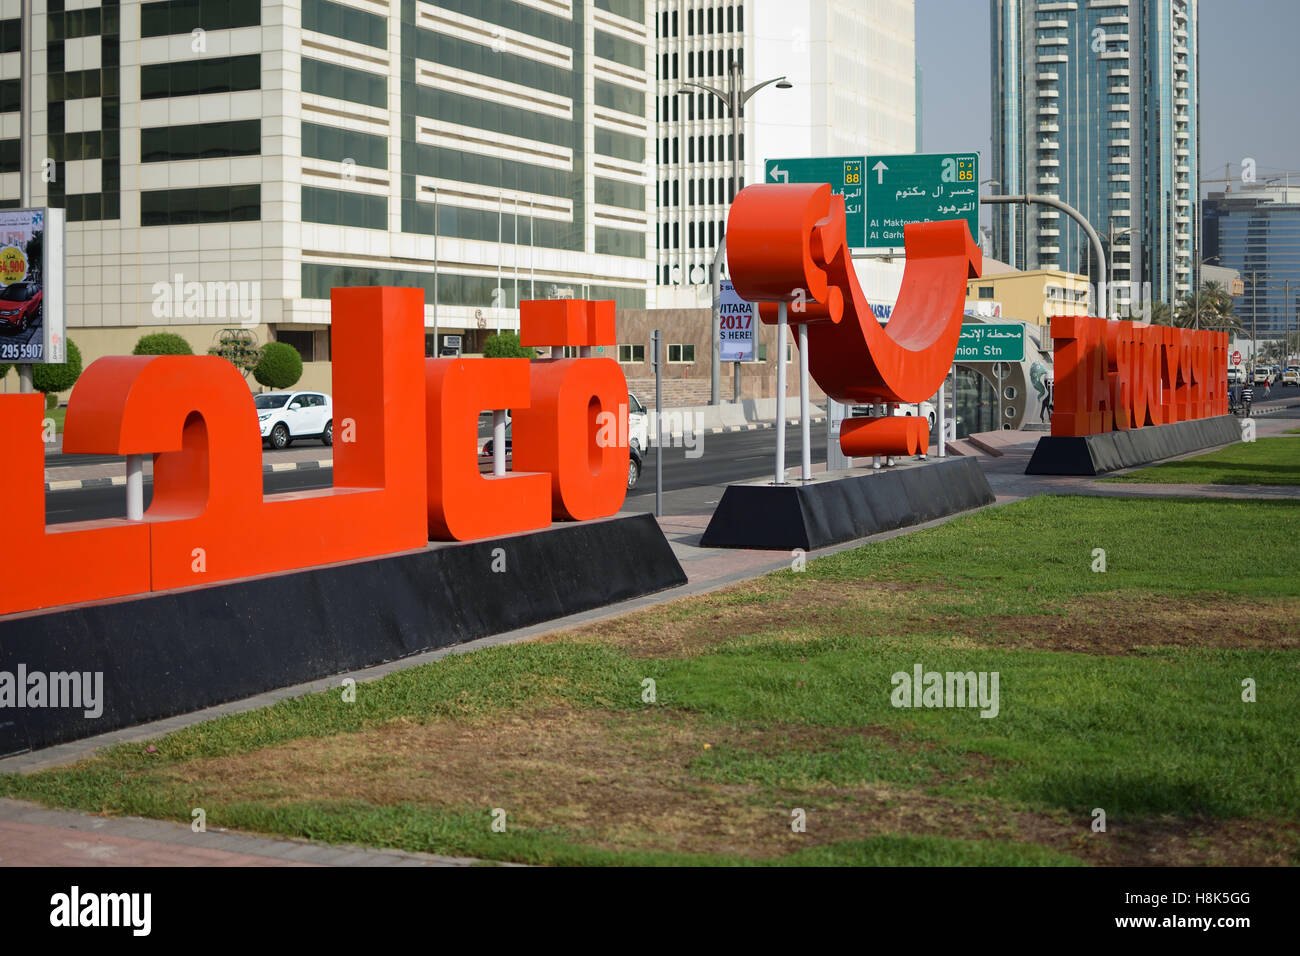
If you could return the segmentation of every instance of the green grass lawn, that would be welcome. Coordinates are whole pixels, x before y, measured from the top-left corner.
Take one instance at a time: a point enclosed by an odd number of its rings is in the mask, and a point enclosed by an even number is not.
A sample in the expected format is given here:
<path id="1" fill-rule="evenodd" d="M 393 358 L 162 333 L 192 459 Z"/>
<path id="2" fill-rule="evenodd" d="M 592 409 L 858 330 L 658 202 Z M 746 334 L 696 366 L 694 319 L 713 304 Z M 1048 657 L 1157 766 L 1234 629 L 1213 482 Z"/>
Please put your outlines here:
<path id="1" fill-rule="evenodd" d="M 67 407 L 45 408 L 43 418 L 54 420 L 57 434 L 62 434 L 64 430 L 64 425 Z"/>
<path id="2" fill-rule="evenodd" d="M 1300 506 L 1290 502 L 1039 497 L 812 562 L 804 572 L 784 572 L 532 642 L 454 656 L 358 686 L 354 704 L 333 690 L 187 728 L 152 743 L 121 745 L 69 768 L 0 779 L 0 793 L 62 807 L 186 820 L 201 806 L 209 825 L 351 843 L 548 864 L 874 864 L 1034 865 L 1300 862 L 1300 645 L 1293 537 Z M 891 704 L 895 676 L 923 671 L 998 673 L 998 714 L 985 718 L 974 708 L 903 708 Z M 1267 562 L 1227 561 L 1219 543 L 1231 537 L 1273 557 Z M 1106 812 L 1106 832 L 1091 829 L 1096 809 Z M 1256 701 L 1242 700 L 1245 680 L 1254 682 Z M 505 832 L 491 828 L 496 810 L 504 811 Z"/>
<path id="3" fill-rule="evenodd" d="M 1300 444 L 1288 438 L 1272 437 L 1233 445 L 1215 452 L 1176 461 L 1170 461 L 1099 480 L 1111 482 L 1146 482 L 1179 484 L 1266 485 L 1300 485 Z"/>

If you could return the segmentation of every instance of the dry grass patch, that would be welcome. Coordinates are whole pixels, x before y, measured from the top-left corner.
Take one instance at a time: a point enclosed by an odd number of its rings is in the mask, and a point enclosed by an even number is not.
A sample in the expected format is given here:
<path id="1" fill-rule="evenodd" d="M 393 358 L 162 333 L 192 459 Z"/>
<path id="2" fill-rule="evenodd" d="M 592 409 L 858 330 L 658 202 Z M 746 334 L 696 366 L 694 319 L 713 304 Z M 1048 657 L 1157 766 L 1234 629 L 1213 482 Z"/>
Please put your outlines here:
<path id="1" fill-rule="evenodd" d="M 555 632 L 538 639 L 543 642 L 609 643 L 636 658 L 687 658 L 706 654 L 726 642 L 741 637 L 804 639 L 849 620 L 845 612 L 857 615 L 915 615 L 924 608 L 926 592 L 912 584 L 884 581 L 831 582 L 812 579 L 797 579 L 795 584 L 773 592 L 754 581 L 702 597 L 691 598 L 569 631 Z"/>
<path id="2" fill-rule="evenodd" d="M 944 621 L 938 625 L 944 629 L 954 628 L 987 644 L 1108 655 L 1132 654 L 1141 647 L 1172 646 L 1207 648 L 1293 650 L 1300 648 L 1300 637 L 1295 623 L 1300 614 L 1300 599 L 1254 600 L 1143 594 L 1101 594 L 1071 601 L 1066 615 L 1021 615 Z"/>
<path id="3" fill-rule="evenodd" d="M 554 708 L 527 714 L 501 714 L 492 726 L 445 720 L 423 724 L 400 719 L 364 732 L 300 740 L 242 755 L 197 760 L 159 770 L 169 783 L 183 785 L 207 806 L 252 801 L 271 806 L 327 801 L 365 802 L 376 806 L 414 805 L 453 812 L 469 812 L 505 808 L 511 828 L 559 831 L 578 844 L 614 851 L 643 850 L 772 859 L 801 849 L 886 835 L 910 835 L 1032 843 L 1098 863 L 1285 863 L 1297 844 L 1296 830 L 1246 821 L 1143 822 L 1131 827 L 1114 821 L 1108 834 L 1092 834 L 1087 819 L 1072 820 L 1064 813 L 1011 812 L 987 796 L 962 799 L 937 794 L 928 788 L 998 772 L 995 760 L 974 753 L 955 773 L 934 773 L 922 789 L 884 782 L 765 786 L 701 773 L 713 754 L 726 750 L 762 755 L 823 752 L 855 736 L 915 755 L 933 746 L 905 740 L 887 728 L 827 728 L 796 725 L 720 727 L 679 712 L 652 710 L 631 714 Z M 807 811 L 807 832 L 794 834 L 790 827 L 792 808 Z"/>

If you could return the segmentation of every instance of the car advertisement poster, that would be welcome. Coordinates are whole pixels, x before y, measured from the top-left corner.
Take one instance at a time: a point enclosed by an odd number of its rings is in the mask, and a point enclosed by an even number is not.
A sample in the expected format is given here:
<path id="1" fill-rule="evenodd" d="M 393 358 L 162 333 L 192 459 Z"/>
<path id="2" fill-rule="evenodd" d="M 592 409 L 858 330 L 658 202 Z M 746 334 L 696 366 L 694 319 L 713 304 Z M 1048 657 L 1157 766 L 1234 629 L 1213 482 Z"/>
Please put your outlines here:
<path id="1" fill-rule="evenodd" d="M 63 242 L 63 209 L 16 209 L 0 211 L 0 364 L 62 364 L 66 359 L 64 307 Z"/>
<path id="2" fill-rule="evenodd" d="M 755 329 L 757 318 L 754 304 L 741 299 L 735 291 L 732 282 L 724 280 L 721 284 L 720 317 L 720 361 L 725 362 L 746 362 L 755 360 Z"/>

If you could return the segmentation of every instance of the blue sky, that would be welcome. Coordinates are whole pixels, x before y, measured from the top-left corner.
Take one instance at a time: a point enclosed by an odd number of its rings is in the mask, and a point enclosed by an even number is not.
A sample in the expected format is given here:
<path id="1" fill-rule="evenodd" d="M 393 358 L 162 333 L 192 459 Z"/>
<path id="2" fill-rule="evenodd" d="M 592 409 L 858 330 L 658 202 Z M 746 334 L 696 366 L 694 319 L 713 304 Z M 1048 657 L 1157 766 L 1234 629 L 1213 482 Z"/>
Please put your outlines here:
<path id="1" fill-rule="evenodd" d="M 1255 159 L 1259 179 L 1287 170 L 1300 173 L 1300 88 L 1300 3 L 1295 0 L 1200 0 L 1200 57 L 1201 177 L 1224 177 L 1224 163 L 1233 163 L 1230 175 L 1237 176 L 1243 156 Z M 916 54 L 923 73 L 923 150 L 930 152 L 981 150 L 983 161 L 982 178 L 988 178 L 991 155 L 989 0 L 916 0 Z M 1207 188 L 1219 190 L 1223 184 L 1211 183 Z"/>

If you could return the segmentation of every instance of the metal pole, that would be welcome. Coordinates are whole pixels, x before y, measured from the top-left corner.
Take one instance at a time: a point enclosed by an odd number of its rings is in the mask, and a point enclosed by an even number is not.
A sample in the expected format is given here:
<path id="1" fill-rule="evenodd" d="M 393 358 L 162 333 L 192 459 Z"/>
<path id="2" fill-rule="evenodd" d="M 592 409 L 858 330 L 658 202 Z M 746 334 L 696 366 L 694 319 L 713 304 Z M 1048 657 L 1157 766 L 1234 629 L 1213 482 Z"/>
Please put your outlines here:
<path id="1" fill-rule="evenodd" d="M 519 203 L 517 195 L 515 199 L 514 222 L 514 248 L 512 252 L 514 260 L 514 302 L 516 310 L 520 309 L 519 288 L 519 264 L 518 260 L 519 244 L 518 228 L 519 214 Z"/>
<path id="2" fill-rule="evenodd" d="M 506 473 L 505 463 L 506 447 L 506 415 L 504 409 L 495 409 L 493 413 L 493 475 L 503 477 Z"/>
<path id="3" fill-rule="evenodd" d="M 786 384 L 785 354 L 787 338 L 787 303 L 783 301 L 778 303 L 777 344 L 776 433 L 775 485 L 785 484 L 785 466 Z"/>
<path id="4" fill-rule="evenodd" d="M 721 269 L 722 260 L 725 255 L 725 244 L 719 243 L 711 268 L 712 284 L 712 307 L 711 326 L 712 330 L 710 382 L 711 382 L 710 405 L 720 404 L 720 365 Z"/>
<path id="5" fill-rule="evenodd" d="M 439 320 L 438 305 L 439 283 L 439 214 L 438 191 L 435 187 L 433 204 L 434 220 L 433 251 L 434 255 L 434 297 L 433 308 L 434 330 L 434 357 L 440 357 L 441 351 L 439 337 Z"/>
<path id="6" fill-rule="evenodd" d="M 944 381 L 940 385 L 938 396 L 938 414 L 937 457 L 941 458 L 946 457 L 945 443 L 946 429 L 946 386 L 947 374 L 945 374 Z"/>
<path id="7" fill-rule="evenodd" d="M 503 295 L 502 280 L 502 262 L 503 256 L 502 252 L 503 226 L 503 197 L 499 192 L 498 201 L 498 246 L 497 250 L 498 264 L 498 279 L 495 305 L 497 313 L 497 334 L 500 334 L 502 321 L 500 300 Z"/>
<path id="8" fill-rule="evenodd" d="M 661 517 L 663 512 L 662 505 L 663 490 L 662 485 L 662 389 L 661 330 L 655 329 L 652 336 L 652 357 L 654 366 L 656 383 L 654 440 L 656 464 L 656 516 Z"/>
<path id="9" fill-rule="evenodd" d="M 136 454 L 126 456 L 126 516 L 128 520 L 137 521 L 143 520 L 143 455 Z"/>
<path id="10" fill-rule="evenodd" d="M 20 158 L 20 207 L 29 209 L 31 202 L 31 140 L 32 58 L 31 54 L 32 32 L 32 0 L 22 0 L 21 11 L 21 34 L 20 73 L 22 86 L 20 108 L 20 147 L 22 154 Z M 20 362 L 17 366 L 19 378 L 19 392 L 31 394 L 34 390 L 31 364 Z"/>
<path id="11" fill-rule="evenodd" d="M 812 480 L 811 462 L 810 408 L 809 401 L 809 368 L 807 324 L 801 322 L 798 326 L 798 337 L 800 360 L 800 411 L 802 454 L 801 478 L 804 482 Z"/>
<path id="12" fill-rule="evenodd" d="M 1097 316 L 1106 316 L 1106 262 L 1105 253 L 1099 235 L 1085 217 L 1074 207 L 1054 197 L 1037 194 L 1017 194 L 1015 195 L 981 196 L 979 202 L 991 204 L 1028 204 L 1033 203 L 1045 205 L 1064 211 L 1083 228 L 1091 243 L 1093 254 L 1093 261 L 1097 263 L 1099 274 L 1099 280 L 1095 305 Z"/>
<path id="13" fill-rule="evenodd" d="M 530 246 L 530 299 L 536 299 L 535 288 L 535 227 L 534 200 L 530 198 L 530 226 L 529 230 Z"/>

